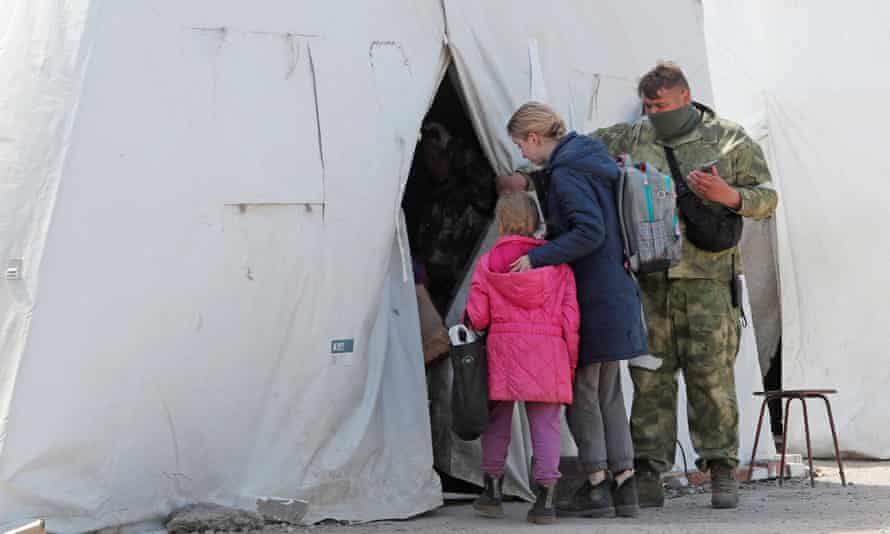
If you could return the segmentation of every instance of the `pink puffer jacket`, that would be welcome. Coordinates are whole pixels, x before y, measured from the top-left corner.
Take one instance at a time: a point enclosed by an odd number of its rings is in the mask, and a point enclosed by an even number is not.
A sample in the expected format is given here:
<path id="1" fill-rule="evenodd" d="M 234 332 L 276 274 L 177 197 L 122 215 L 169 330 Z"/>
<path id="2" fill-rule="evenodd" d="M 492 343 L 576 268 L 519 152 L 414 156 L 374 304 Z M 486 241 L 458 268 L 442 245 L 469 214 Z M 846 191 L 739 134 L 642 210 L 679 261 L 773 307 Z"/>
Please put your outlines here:
<path id="1" fill-rule="evenodd" d="M 573 272 L 569 266 L 545 267 L 521 273 L 510 273 L 510 264 L 545 241 L 518 236 L 508 236 L 500 239 L 492 250 L 481 258 L 474 272 L 466 310 L 473 328 L 488 331 L 489 396 L 491 400 L 521 400 L 570 404 L 572 400 L 572 382 L 578 358 L 580 315 Z"/>

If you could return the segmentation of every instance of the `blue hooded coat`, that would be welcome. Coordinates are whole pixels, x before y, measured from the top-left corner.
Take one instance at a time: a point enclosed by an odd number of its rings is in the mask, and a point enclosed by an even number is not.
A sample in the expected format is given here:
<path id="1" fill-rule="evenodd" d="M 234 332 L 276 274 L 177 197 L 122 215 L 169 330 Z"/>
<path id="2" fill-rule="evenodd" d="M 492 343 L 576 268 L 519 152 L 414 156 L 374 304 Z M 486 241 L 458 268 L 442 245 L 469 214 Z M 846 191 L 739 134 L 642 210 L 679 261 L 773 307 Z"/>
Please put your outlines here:
<path id="1" fill-rule="evenodd" d="M 617 209 L 616 191 L 620 170 L 608 153 L 602 141 L 572 132 L 561 139 L 548 161 L 549 184 L 536 183 L 539 191 L 546 191 L 544 205 L 548 229 L 548 243 L 529 252 L 529 258 L 534 268 L 569 263 L 575 274 L 581 314 L 581 338 L 579 365 L 632 358 L 648 352 L 638 286 L 625 268 L 622 240 Z"/>

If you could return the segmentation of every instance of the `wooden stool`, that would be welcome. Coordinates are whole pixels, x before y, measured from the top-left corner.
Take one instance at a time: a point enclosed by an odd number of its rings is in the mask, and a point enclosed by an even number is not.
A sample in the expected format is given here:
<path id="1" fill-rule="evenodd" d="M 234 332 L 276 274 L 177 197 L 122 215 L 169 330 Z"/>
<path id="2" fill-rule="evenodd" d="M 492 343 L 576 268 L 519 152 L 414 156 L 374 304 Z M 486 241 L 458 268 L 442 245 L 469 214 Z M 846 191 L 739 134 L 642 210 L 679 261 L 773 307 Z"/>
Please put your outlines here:
<path id="1" fill-rule="evenodd" d="M 839 468 L 842 485 L 846 486 L 845 475 L 838 443 L 837 433 L 829 400 L 826 395 L 837 394 L 837 390 L 800 389 L 802 390 L 777 390 L 752 393 L 755 395 L 764 397 L 760 412 L 748 475 L 749 480 L 751 479 L 764 416 L 768 401 L 775 399 L 786 399 L 783 430 L 783 440 L 779 472 L 779 485 L 783 484 L 787 447 L 788 421 L 791 402 L 796 399 L 800 400 L 803 410 L 808 459 L 809 463 L 811 488 L 815 486 L 810 433 L 806 399 L 813 398 L 821 398 L 825 403 L 828 418 L 833 438 L 836 460 Z"/>

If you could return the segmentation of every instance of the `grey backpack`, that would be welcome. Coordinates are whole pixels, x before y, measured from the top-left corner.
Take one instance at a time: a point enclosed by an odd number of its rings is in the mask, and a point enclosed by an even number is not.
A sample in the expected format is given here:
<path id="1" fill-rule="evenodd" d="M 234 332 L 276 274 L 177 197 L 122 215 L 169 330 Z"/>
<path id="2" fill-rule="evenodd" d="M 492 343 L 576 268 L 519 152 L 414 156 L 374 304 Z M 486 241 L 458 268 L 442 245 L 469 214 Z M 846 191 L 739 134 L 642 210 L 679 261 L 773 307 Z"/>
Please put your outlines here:
<path id="1" fill-rule="evenodd" d="M 666 271 L 680 260 L 682 244 L 675 184 L 670 176 L 662 173 L 653 165 L 646 163 L 633 163 L 628 154 L 618 157 L 619 168 L 622 170 L 617 193 L 619 216 L 626 258 L 632 271 L 638 274 L 643 274 Z"/>

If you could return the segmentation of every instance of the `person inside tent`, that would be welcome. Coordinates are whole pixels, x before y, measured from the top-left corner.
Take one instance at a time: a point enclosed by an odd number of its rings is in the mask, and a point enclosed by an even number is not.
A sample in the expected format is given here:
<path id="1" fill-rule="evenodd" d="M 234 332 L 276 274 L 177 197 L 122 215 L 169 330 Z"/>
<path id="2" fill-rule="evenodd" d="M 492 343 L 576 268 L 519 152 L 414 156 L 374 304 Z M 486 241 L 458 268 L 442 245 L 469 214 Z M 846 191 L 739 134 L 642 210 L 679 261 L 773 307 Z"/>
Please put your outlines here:
<path id="1" fill-rule="evenodd" d="M 409 238 L 415 261 L 425 271 L 427 288 L 438 312 L 444 316 L 479 240 L 491 221 L 496 197 L 495 175 L 483 156 L 468 143 L 454 136 L 440 123 L 430 122 L 423 126 L 419 150 L 420 160 L 416 171 L 419 179 L 411 179 L 406 194 L 406 216 L 408 220 Z"/>

